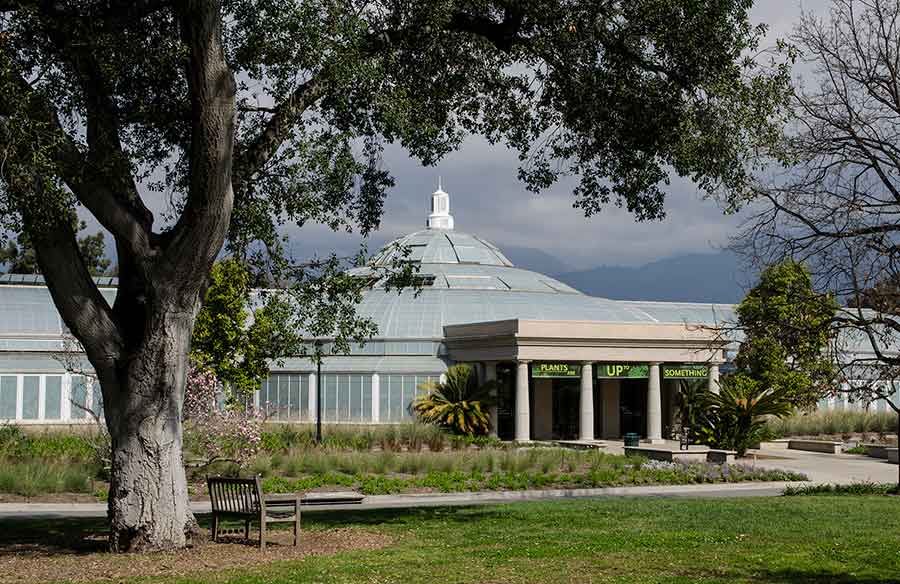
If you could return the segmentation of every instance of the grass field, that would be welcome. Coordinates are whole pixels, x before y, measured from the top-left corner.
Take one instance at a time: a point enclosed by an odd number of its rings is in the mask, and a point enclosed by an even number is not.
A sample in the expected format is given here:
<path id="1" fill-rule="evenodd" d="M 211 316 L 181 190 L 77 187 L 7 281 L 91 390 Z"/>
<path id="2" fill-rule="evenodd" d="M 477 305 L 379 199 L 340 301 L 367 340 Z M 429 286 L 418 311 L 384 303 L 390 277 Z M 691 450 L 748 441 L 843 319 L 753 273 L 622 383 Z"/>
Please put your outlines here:
<path id="1" fill-rule="evenodd" d="M 172 577 L 156 575 L 141 581 L 192 583 L 220 582 L 257 583 L 333 582 L 338 583 L 438 582 L 461 583 L 735 582 L 848 583 L 876 584 L 900 581 L 900 499 L 883 496 L 842 497 L 811 496 L 803 497 L 744 499 L 619 499 L 517 504 L 502 506 L 345 513 L 307 513 L 304 532 L 309 542 L 333 533 L 336 527 L 349 528 L 348 533 L 383 537 L 388 543 L 379 549 L 354 550 L 230 570 Z M 78 558 L 79 563 L 103 569 L 102 553 Z M 20 536 L 30 528 L 19 521 L 11 529 Z M 229 545 L 239 553 L 253 553 L 249 547 Z"/>

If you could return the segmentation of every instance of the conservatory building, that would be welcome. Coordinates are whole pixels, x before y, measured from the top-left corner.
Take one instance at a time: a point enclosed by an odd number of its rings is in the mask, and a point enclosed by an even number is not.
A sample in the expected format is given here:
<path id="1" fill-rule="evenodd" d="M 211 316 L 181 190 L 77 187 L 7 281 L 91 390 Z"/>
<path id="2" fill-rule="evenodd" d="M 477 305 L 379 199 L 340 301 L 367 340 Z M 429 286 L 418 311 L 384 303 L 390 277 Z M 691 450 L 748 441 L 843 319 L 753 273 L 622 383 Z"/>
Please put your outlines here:
<path id="1" fill-rule="evenodd" d="M 549 276 L 515 267 L 498 247 L 483 238 L 456 230 L 447 194 L 440 189 L 432 195 L 432 207 L 423 230 L 402 237 L 374 257 L 369 267 L 352 270 L 351 274 L 371 282 L 357 311 L 377 323 L 378 335 L 344 355 L 326 355 L 318 377 L 316 365 L 309 358 L 289 358 L 274 367 L 254 399 L 272 421 L 315 422 L 317 386 L 321 384 L 323 422 L 347 424 L 388 424 L 412 420 L 411 404 L 424 381 L 438 380 L 450 365 L 472 363 L 481 379 L 498 381 L 497 406 L 491 410 L 493 432 L 505 440 L 594 440 L 635 432 L 654 442 L 666 438 L 673 423 L 675 397 L 681 383 L 705 383 L 717 391 L 719 367 L 726 361 L 726 346 L 713 329 L 733 318 L 733 306 L 690 303 L 618 301 L 589 296 Z M 86 423 L 86 409 L 101 411 L 102 403 L 89 375 L 72 373 L 64 358 L 67 332 L 40 277 L 9 275 L 0 278 L 0 423 L 59 425 Z M 396 261 L 416 262 L 421 283 L 420 290 L 388 290 L 376 275 Z M 110 302 L 116 294 L 116 280 L 108 277 L 98 282 Z"/>

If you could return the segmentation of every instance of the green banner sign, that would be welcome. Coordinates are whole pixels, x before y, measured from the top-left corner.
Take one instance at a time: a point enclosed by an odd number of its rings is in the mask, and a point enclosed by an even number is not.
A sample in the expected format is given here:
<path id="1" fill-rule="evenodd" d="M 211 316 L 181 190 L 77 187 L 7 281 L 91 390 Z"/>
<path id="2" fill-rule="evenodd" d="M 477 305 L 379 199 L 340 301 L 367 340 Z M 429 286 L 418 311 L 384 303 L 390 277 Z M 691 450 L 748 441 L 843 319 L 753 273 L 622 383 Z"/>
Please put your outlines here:
<path id="1" fill-rule="evenodd" d="M 671 364 L 662 366 L 662 376 L 666 379 L 703 379 L 708 378 L 709 372 L 709 367 L 702 364 Z"/>
<path id="2" fill-rule="evenodd" d="M 645 364 L 625 363 L 598 363 L 594 365 L 596 371 L 595 376 L 598 378 L 649 378 L 649 365 Z"/>
<path id="3" fill-rule="evenodd" d="M 534 363 L 532 366 L 532 377 L 537 378 L 576 378 L 581 376 L 581 366 L 563 363 Z"/>

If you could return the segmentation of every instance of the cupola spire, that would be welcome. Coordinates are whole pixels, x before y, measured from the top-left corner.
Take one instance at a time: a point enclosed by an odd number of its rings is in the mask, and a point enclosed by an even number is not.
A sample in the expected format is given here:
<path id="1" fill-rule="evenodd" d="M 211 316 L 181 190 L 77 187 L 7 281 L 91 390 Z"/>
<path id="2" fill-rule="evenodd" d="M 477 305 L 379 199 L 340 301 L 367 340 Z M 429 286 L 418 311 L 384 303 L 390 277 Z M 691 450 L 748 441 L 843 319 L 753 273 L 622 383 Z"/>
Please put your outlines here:
<path id="1" fill-rule="evenodd" d="M 453 230 L 454 226 L 454 220 L 450 212 L 449 194 L 442 190 L 441 179 L 442 178 L 438 177 L 438 189 L 432 195 L 432 201 L 431 212 L 428 217 L 426 224 L 429 229 L 434 229 Z"/>

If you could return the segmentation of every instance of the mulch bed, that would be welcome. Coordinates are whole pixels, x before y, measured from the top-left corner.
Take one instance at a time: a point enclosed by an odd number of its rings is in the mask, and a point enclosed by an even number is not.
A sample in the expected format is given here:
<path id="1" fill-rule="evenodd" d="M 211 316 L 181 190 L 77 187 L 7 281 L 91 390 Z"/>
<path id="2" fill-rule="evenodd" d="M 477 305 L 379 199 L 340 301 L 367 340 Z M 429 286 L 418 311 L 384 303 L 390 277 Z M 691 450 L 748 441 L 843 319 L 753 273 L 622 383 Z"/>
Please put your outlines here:
<path id="1" fill-rule="evenodd" d="M 352 528 L 301 531 L 300 546 L 292 546 L 293 537 L 290 532 L 280 531 L 268 532 L 266 551 L 260 551 L 255 542 L 244 540 L 242 536 L 226 538 L 218 543 L 201 542 L 186 550 L 141 554 L 111 554 L 104 551 L 106 544 L 106 536 L 87 532 L 66 541 L 62 533 L 51 530 L 47 538 L 30 540 L 26 537 L 18 543 L 8 534 L 0 540 L 0 581 L 27 584 L 51 581 L 119 581 L 136 577 L 184 576 L 198 573 L 249 568 L 275 562 L 300 559 L 309 556 L 334 554 L 342 551 L 379 549 L 391 544 L 391 538 L 384 534 Z M 256 535 L 251 531 L 251 539 Z"/>

